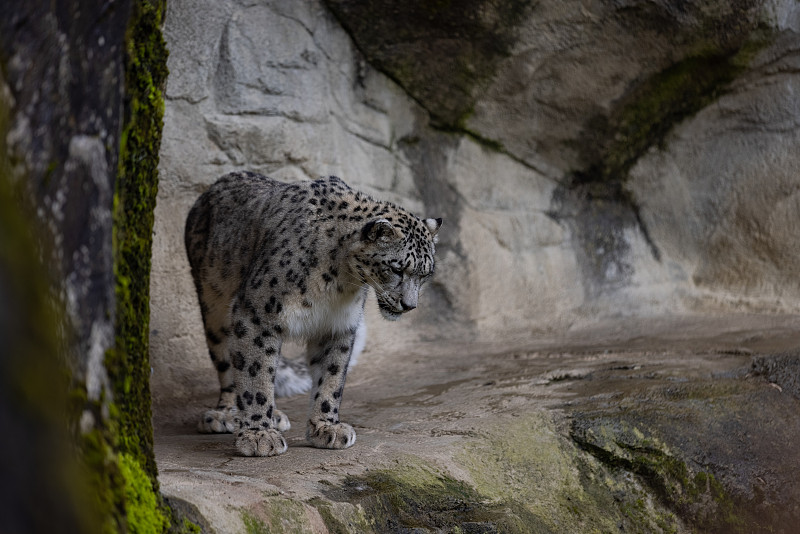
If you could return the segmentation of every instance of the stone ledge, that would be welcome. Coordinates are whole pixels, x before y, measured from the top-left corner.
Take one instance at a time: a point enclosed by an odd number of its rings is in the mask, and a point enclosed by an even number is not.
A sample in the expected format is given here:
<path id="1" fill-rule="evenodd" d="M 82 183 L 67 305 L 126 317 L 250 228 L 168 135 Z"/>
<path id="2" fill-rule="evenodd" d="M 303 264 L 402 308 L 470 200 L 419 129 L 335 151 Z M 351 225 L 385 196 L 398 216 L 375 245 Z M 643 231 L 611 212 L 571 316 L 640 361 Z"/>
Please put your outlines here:
<path id="1" fill-rule="evenodd" d="M 305 445 L 301 423 L 308 401 L 300 395 L 278 404 L 295 422 L 286 435 L 290 450 L 276 458 L 236 457 L 231 435 L 199 435 L 188 425 L 172 424 L 156 413 L 156 452 L 163 494 L 193 503 L 215 532 L 582 532 L 588 529 L 663 532 L 783 532 L 800 517 L 793 482 L 800 471 L 800 455 L 787 445 L 800 437 L 800 426 L 794 418 L 798 400 L 751 372 L 752 360 L 800 346 L 800 335 L 793 329 L 797 316 L 742 316 L 702 320 L 680 319 L 639 321 L 576 332 L 559 341 L 552 339 L 525 347 L 431 346 L 429 358 L 419 346 L 406 358 L 367 354 L 351 374 L 343 406 L 343 418 L 356 426 L 358 443 L 345 451 L 318 450 Z M 200 402 L 188 408 L 200 414 Z"/>

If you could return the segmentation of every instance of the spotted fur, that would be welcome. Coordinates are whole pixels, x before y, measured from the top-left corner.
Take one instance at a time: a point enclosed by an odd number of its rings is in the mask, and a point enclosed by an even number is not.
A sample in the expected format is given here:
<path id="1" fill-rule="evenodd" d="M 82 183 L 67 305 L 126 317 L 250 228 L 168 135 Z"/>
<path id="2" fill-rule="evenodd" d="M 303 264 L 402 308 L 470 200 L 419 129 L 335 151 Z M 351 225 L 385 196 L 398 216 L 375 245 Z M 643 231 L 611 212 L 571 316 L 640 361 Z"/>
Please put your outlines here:
<path id="1" fill-rule="evenodd" d="M 420 287 L 434 274 L 434 247 L 442 219 L 420 219 L 392 203 L 376 201 L 334 177 L 288 184 L 246 171 L 223 176 L 196 201 L 186 220 L 185 243 L 199 300 L 210 357 L 219 375 L 220 393 L 218 407 L 205 413 L 199 425 L 202 432 L 235 432 L 238 452 L 247 456 L 269 456 L 284 453 L 287 444 L 280 433 L 290 428 L 287 416 L 275 408 L 275 393 L 291 393 L 311 388 L 311 407 L 305 436 L 315 446 L 325 448 L 347 448 L 355 442 L 354 428 L 338 420 L 347 369 L 363 346 L 364 330 L 363 308 L 369 287 L 374 288 L 382 316 L 393 321 L 417 306 Z M 306 366 L 280 357 L 284 339 L 297 339 L 307 342 Z"/>

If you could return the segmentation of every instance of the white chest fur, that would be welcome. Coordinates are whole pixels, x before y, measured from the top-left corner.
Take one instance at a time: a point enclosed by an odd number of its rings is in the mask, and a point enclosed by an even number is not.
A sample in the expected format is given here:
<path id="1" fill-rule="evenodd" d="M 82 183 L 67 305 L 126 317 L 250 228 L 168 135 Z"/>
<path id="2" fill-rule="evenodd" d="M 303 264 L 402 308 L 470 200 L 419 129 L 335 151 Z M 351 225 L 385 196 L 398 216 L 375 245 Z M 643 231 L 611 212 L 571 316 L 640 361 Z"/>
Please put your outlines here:
<path id="1" fill-rule="evenodd" d="M 355 293 L 346 294 L 328 293 L 310 302 L 311 306 L 305 305 L 301 302 L 292 303 L 284 309 L 283 317 L 289 337 L 295 340 L 308 340 L 316 337 L 348 332 L 356 328 L 362 323 L 363 309 L 363 290 Z"/>

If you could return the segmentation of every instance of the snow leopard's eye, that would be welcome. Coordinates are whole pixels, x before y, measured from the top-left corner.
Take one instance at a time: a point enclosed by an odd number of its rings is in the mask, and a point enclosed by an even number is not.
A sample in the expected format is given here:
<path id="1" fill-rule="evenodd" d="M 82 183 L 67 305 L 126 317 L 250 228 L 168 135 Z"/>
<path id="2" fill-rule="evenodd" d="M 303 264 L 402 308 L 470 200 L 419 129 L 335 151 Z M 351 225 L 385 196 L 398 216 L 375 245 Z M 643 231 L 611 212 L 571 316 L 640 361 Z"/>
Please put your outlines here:
<path id="1" fill-rule="evenodd" d="M 403 268 L 394 266 L 390 267 L 390 268 L 393 273 L 399 276 L 402 276 L 404 272 Z"/>

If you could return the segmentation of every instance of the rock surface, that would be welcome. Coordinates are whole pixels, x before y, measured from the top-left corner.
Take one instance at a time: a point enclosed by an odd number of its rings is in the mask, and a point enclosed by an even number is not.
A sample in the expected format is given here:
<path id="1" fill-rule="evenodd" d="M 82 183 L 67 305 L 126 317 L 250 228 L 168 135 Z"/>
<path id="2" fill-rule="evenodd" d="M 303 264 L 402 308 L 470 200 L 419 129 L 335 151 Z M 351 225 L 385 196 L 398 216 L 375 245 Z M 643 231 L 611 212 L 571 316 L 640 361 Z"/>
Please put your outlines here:
<path id="1" fill-rule="evenodd" d="M 348 531 L 347 522 L 372 528 L 436 528 L 451 520 L 476 533 L 533 522 L 542 532 L 577 531 L 590 524 L 658 531 L 749 529 L 768 514 L 777 532 L 798 518 L 774 460 L 796 430 L 791 415 L 794 359 L 755 361 L 746 349 L 767 355 L 791 349 L 800 305 L 797 246 L 800 179 L 798 81 L 800 6 L 792 1 L 679 2 L 537 1 L 409 2 L 399 12 L 392 1 L 170 1 L 164 31 L 171 52 L 151 282 L 152 383 L 163 491 L 195 503 L 220 532 L 259 528 Z M 245 168 L 290 181 L 334 174 L 375 196 L 400 203 L 422 216 L 444 217 L 436 275 L 408 320 L 388 325 L 368 303 L 369 338 L 363 361 L 352 375 L 346 398 L 360 431 L 358 445 L 337 455 L 300 447 L 300 433 L 290 433 L 290 454 L 270 462 L 230 457 L 229 438 L 184 435 L 216 388 L 181 240 L 186 213 L 198 195 L 222 173 Z M 660 336 L 637 342 L 628 325 L 663 315 L 690 318 L 663 323 Z M 402 490 L 421 481 L 422 493 L 440 504 L 423 518 L 407 516 L 419 504 Z M 626 352 L 598 353 L 610 335 L 596 324 L 614 319 Z M 772 433 L 783 438 L 733 450 L 724 443 Z M 692 424 L 682 429 L 651 405 L 680 411 Z M 305 400 L 292 398 L 286 406 L 299 424 Z M 705 426 L 718 433 L 717 442 L 696 439 Z M 728 469 L 748 453 L 753 460 L 734 473 Z M 519 444 L 527 439 L 542 445 L 533 452 Z M 770 347 L 767 340 L 778 332 L 786 338 Z M 466 450 L 504 452 L 476 457 Z M 461 390 L 473 401 L 459 408 Z M 758 414 L 779 413 L 767 424 Z M 583 335 L 587 353 L 574 346 Z M 390 470 L 395 459 L 409 468 Z M 574 393 L 574 404 L 557 404 Z M 533 345 L 545 352 L 531 357 Z"/>
<path id="2" fill-rule="evenodd" d="M 81 376 L 85 375 L 90 397 L 96 401 L 109 382 L 101 361 L 105 351 L 113 345 L 114 284 L 112 262 L 112 207 L 123 111 L 124 54 L 124 33 L 129 18 L 127 8 L 109 9 L 103 24 L 97 24 L 88 5 L 83 11 L 78 5 L 59 10 L 39 2 L 8 2 L 3 6 L 0 45 L 3 52 L 3 73 L 0 79 L 0 105 L 10 110 L 7 124 L 2 124 L 10 166 L 8 179 L 23 186 L 33 205 L 50 255 L 46 262 L 53 280 L 63 281 L 55 291 L 66 307 L 69 328 L 75 332 L 71 354 Z M 84 86 L 95 90 L 82 92 Z"/>
<path id="3" fill-rule="evenodd" d="M 753 373 L 753 360 L 776 369 L 797 367 L 799 355 L 772 356 L 800 342 L 795 317 L 743 316 L 718 320 L 697 317 L 609 324 L 516 347 L 499 344 L 420 343 L 409 347 L 406 359 L 372 354 L 351 372 L 342 415 L 359 432 L 357 445 L 341 452 L 308 448 L 301 429 L 307 401 L 302 395 L 278 402 L 295 424 L 286 434 L 289 451 L 273 459 L 237 457 L 231 435 L 197 435 L 193 416 L 215 399 L 212 393 L 157 417 L 156 450 L 163 493 L 193 503 L 215 532 L 409 532 L 457 532 L 554 532 L 622 531 L 659 532 L 792 532 L 800 515 L 800 490 L 794 482 L 800 469 L 800 453 L 792 445 L 800 436 L 797 398 L 772 381 L 771 375 Z"/>
<path id="4" fill-rule="evenodd" d="M 10 437 L 2 445 L 2 528 L 18 532 L 130 532 L 164 528 L 169 512 L 158 497 L 157 473 L 152 448 L 148 347 L 150 249 L 163 101 L 161 90 L 166 77 L 166 52 L 160 29 L 162 1 L 8 1 L 0 6 L 0 200 L 3 219 L 0 223 L 0 314 L 3 368 L 2 422 Z"/>
<path id="5" fill-rule="evenodd" d="M 247 168 L 289 180 L 335 174 L 377 196 L 396 201 L 424 216 L 442 216 L 445 221 L 439 252 L 441 270 L 414 318 L 401 326 L 371 321 L 376 338 L 413 339 L 517 337 L 592 322 L 599 316 L 660 314 L 694 310 L 796 312 L 800 303 L 796 247 L 798 184 L 796 70 L 800 9 L 793 2 L 643 3 L 475 2 L 477 16 L 446 25 L 455 7 L 425 15 L 422 3 L 393 20 L 393 33 L 367 23 L 376 12 L 393 13 L 381 2 L 328 1 L 333 13 L 319 2 L 201 3 L 177 0 L 169 4 L 166 31 L 171 53 L 153 269 L 153 346 L 157 366 L 191 358 L 190 372 L 206 358 L 180 237 L 187 208 L 206 186 L 228 170 Z M 445 58 L 453 45 L 460 51 L 475 31 L 481 79 L 458 98 L 443 90 L 424 97 L 414 91 L 451 86 Z M 458 124 L 437 119 L 445 104 L 435 98 L 469 103 L 474 112 Z M 398 71 L 404 61 L 416 66 L 408 81 Z M 176 382 L 165 367 L 164 382 Z"/>

